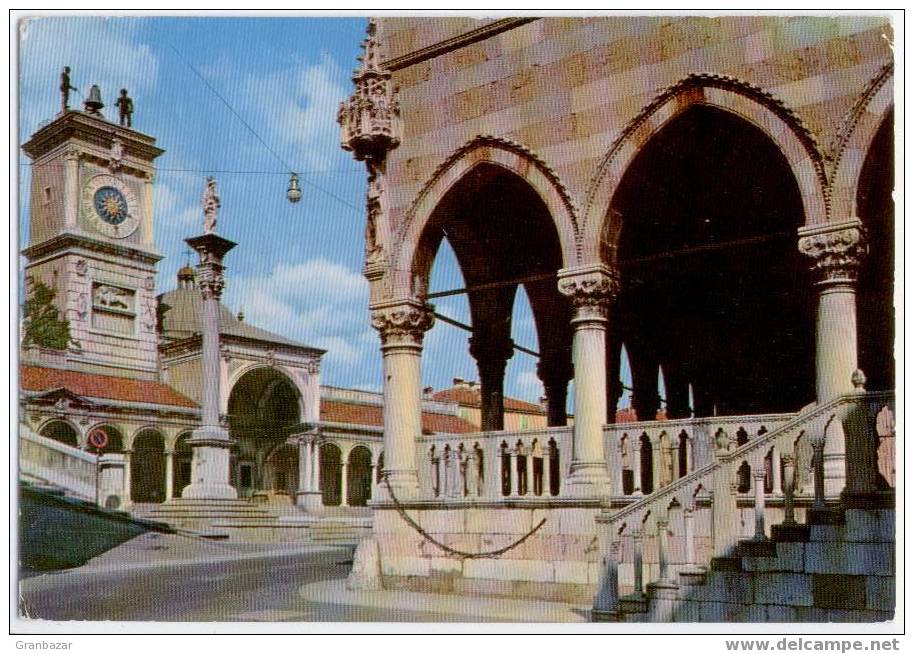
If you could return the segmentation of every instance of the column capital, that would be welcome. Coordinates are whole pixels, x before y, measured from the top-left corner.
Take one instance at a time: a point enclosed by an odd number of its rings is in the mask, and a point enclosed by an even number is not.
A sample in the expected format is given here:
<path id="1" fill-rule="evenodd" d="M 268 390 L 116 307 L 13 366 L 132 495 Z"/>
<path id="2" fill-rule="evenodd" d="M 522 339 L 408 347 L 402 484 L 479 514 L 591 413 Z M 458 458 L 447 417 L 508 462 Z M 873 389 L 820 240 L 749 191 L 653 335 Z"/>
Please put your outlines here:
<path id="1" fill-rule="evenodd" d="M 371 307 L 371 326 L 380 332 L 383 347 L 390 346 L 408 346 L 421 347 L 425 332 L 434 325 L 434 317 L 431 306 L 413 299 L 398 302 L 379 304 Z"/>
<path id="2" fill-rule="evenodd" d="M 789 466 L 793 466 L 795 463 L 795 458 L 793 454 L 787 454 L 785 453 L 780 455 L 781 462 L 785 467 Z"/>
<path id="3" fill-rule="evenodd" d="M 865 231 L 859 218 L 834 224 L 818 225 L 800 228 L 798 232 L 798 246 L 801 253 L 813 259 L 812 269 L 820 276 L 820 283 L 856 282 L 858 269 L 867 251 Z"/>
<path id="4" fill-rule="evenodd" d="M 753 479 L 760 480 L 758 479 L 763 479 L 766 477 L 766 473 L 763 469 L 759 469 L 752 472 Z"/>
<path id="5" fill-rule="evenodd" d="M 619 276 L 617 271 L 603 264 L 599 264 L 591 266 L 565 269 L 558 271 L 558 287 L 560 292 L 571 299 L 575 309 L 576 319 L 605 319 L 609 302 L 619 293 Z"/>
<path id="6" fill-rule="evenodd" d="M 469 353 L 479 362 L 499 361 L 502 365 L 514 355 L 514 342 L 508 335 L 487 330 L 476 330 L 469 339 Z"/>

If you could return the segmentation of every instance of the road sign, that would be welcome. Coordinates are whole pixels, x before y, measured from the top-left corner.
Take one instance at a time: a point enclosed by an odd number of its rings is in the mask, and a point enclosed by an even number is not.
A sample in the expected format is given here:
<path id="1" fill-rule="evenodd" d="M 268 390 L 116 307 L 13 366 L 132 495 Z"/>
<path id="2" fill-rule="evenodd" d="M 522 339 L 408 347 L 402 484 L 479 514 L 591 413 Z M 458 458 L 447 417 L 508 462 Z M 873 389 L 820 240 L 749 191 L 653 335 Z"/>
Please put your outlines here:
<path id="1" fill-rule="evenodd" d="M 97 429 L 89 434 L 88 439 L 89 444 L 99 450 L 105 448 L 108 443 L 108 438 L 106 433 L 100 429 Z"/>

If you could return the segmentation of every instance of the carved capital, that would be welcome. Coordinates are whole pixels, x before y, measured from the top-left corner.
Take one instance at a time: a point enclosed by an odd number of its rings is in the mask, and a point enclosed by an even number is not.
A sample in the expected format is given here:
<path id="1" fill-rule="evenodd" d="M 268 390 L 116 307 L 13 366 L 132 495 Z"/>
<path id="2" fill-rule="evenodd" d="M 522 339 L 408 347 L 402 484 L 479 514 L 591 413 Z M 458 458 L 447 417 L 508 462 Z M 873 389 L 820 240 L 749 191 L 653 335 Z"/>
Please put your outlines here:
<path id="1" fill-rule="evenodd" d="M 780 458 L 782 463 L 784 467 L 791 467 L 795 465 L 795 456 L 792 454 L 781 454 Z"/>
<path id="2" fill-rule="evenodd" d="M 619 293 L 619 281 L 617 272 L 604 265 L 598 265 L 580 269 L 568 269 L 560 271 L 558 285 L 560 292 L 571 299 L 575 309 L 575 319 L 605 319 L 610 302 Z"/>
<path id="3" fill-rule="evenodd" d="M 514 342 L 509 336 L 492 332 L 488 330 L 479 330 L 469 338 L 469 353 L 480 363 L 499 363 L 503 369 L 505 363 L 514 355 Z"/>
<path id="4" fill-rule="evenodd" d="M 428 306 L 414 301 L 403 303 L 376 307 L 371 311 L 371 326 L 379 331 L 383 346 L 409 345 L 421 347 L 425 332 L 434 325 L 434 315 Z"/>
<path id="5" fill-rule="evenodd" d="M 195 283 L 201 294 L 205 300 L 214 299 L 218 301 L 221 297 L 225 286 L 224 271 L 223 266 L 213 263 L 201 263 L 197 268 L 197 272 Z"/>
<path id="6" fill-rule="evenodd" d="M 859 219 L 834 225 L 812 227 L 799 230 L 799 250 L 805 255 L 813 259 L 812 269 L 820 276 L 820 282 L 854 282 L 857 278 L 857 273 L 862 260 L 867 252 L 864 230 Z"/>

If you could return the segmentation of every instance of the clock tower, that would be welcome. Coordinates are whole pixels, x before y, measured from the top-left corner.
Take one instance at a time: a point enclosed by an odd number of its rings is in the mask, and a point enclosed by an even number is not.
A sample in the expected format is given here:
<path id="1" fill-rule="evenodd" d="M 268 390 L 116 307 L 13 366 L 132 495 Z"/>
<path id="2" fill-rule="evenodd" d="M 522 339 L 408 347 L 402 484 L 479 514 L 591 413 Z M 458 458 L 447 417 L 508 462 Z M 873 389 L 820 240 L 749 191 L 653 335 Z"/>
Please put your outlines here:
<path id="1" fill-rule="evenodd" d="M 153 161 L 164 151 L 155 146 L 155 139 L 128 127 L 108 122 L 99 111 L 66 110 L 34 134 L 22 148 L 32 161 L 29 246 L 22 252 L 28 261 L 25 272 L 27 283 L 40 280 L 55 290 L 59 312 L 69 320 L 73 343 L 66 352 L 68 365 L 88 372 L 152 379 L 157 375 L 157 313 L 155 287 L 156 264 L 162 257 L 155 249 L 153 227 Z"/>

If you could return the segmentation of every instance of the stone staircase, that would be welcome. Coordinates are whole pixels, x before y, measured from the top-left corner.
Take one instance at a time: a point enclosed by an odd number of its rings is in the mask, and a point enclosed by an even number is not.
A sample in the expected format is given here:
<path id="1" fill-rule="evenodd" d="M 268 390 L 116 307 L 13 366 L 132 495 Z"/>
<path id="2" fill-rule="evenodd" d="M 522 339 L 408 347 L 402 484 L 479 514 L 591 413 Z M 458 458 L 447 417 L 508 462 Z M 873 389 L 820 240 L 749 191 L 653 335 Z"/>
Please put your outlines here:
<path id="1" fill-rule="evenodd" d="M 821 516 L 811 515 L 809 525 L 773 526 L 771 540 L 741 540 L 731 556 L 712 558 L 710 568 L 680 571 L 678 577 L 649 584 L 641 596 L 630 595 L 620 598 L 621 620 L 628 622 L 876 622 L 893 619 L 895 606 L 895 509 L 849 509 L 842 511 L 832 510 Z"/>
<path id="2" fill-rule="evenodd" d="M 262 506 L 243 499 L 191 499 L 177 498 L 161 504 L 134 505 L 132 512 L 135 516 L 166 523 L 178 530 L 204 536 L 228 538 L 231 529 L 249 529 L 253 527 L 273 527 L 277 522 L 278 516 Z"/>

